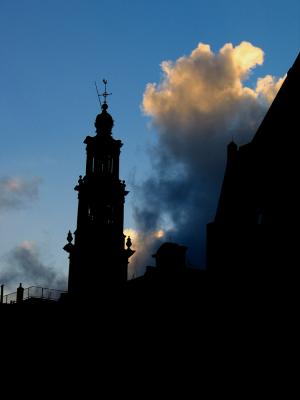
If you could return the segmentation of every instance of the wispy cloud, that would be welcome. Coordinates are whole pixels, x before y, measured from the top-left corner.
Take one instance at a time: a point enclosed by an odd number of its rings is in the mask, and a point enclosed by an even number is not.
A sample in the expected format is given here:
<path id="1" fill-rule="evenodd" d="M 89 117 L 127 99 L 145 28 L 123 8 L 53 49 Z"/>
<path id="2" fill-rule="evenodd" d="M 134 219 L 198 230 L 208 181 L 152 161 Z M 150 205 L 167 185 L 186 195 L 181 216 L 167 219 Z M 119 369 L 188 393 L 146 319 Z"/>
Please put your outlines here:
<path id="1" fill-rule="evenodd" d="M 36 177 L 31 179 L 26 179 L 18 177 L 2 177 L 0 180 L 0 211 L 14 209 L 18 209 L 28 205 L 32 201 L 38 198 L 39 186 L 41 182 L 41 178 Z"/>
<path id="2" fill-rule="evenodd" d="M 248 42 L 242 42 L 237 47 L 228 42 L 215 54 L 208 45 L 200 43 L 189 55 L 181 57 L 174 62 L 165 60 L 161 65 L 163 74 L 161 82 L 148 84 L 144 94 L 142 108 L 145 114 L 150 117 L 158 135 L 158 144 L 151 151 L 153 166 L 152 176 L 143 183 L 139 190 L 138 201 L 135 208 L 135 219 L 138 230 L 151 236 L 157 230 L 164 229 L 167 238 L 170 232 L 173 240 L 189 247 L 189 256 L 192 263 L 203 265 L 205 252 L 205 226 L 214 216 L 225 165 L 226 146 L 233 138 L 239 144 L 247 142 L 252 138 L 267 109 L 285 78 L 277 79 L 269 75 L 257 80 L 257 84 L 253 88 L 245 86 L 245 82 L 255 68 L 264 62 L 264 51 Z"/>

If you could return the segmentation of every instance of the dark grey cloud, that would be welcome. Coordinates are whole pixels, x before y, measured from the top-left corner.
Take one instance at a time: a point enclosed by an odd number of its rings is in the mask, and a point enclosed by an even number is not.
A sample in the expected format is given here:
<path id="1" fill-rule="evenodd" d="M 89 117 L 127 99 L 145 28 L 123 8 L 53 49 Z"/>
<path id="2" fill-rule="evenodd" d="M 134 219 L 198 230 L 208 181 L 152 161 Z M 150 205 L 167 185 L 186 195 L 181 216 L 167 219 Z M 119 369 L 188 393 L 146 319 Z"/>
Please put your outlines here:
<path id="1" fill-rule="evenodd" d="M 66 290 L 67 280 L 65 276 L 58 272 L 52 267 L 45 264 L 42 260 L 35 244 L 31 242 L 25 241 L 14 248 L 4 257 L 3 255 L 0 270 L 0 283 L 6 285 L 6 290 L 15 290 L 18 284 L 22 282 L 24 287 L 29 286 L 38 286 Z"/>

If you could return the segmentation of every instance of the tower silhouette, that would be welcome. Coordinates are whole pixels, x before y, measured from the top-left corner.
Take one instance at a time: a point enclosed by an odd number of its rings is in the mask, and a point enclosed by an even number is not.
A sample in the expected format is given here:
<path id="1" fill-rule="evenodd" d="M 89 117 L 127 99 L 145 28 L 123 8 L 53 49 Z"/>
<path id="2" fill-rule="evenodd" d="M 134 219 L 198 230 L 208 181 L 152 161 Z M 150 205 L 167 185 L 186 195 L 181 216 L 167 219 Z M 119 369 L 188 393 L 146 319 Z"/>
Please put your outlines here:
<path id="1" fill-rule="evenodd" d="M 95 123 L 96 137 L 87 136 L 85 140 L 87 156 L 86 161 L 86 173 L 84 177 L 80 176 L 77 184 L 74 189 L 78 192 L 78 205 L 77 228 L 75 232 L 75 240 L 73 245 L 73 237 L 70 231 L 67 237 L 68 242 L 63 249 L 69 253 L 69 272 L 68 291 L 70 296 L 84 296 L 92 294 L 100 295 L 109 288 L 118 287 L 127 281 L 128 260 L 134 252 L 131 248 L 131 241 L 128 236 L 125 249 L 125 236 L 123 232 L 125 196 L 129 193 L 126 189 L 125 181 L 119 180 L 119 159 L 122 142 L 112 137 L 113 119 L 107 111 L 108 107 L 106 99 L 109 94 L 106 90 L 107 81 L 103 80 L 105 87 L 104 93 L 98 96 L 104 96 L 101 113 L 97 115 Z"/>

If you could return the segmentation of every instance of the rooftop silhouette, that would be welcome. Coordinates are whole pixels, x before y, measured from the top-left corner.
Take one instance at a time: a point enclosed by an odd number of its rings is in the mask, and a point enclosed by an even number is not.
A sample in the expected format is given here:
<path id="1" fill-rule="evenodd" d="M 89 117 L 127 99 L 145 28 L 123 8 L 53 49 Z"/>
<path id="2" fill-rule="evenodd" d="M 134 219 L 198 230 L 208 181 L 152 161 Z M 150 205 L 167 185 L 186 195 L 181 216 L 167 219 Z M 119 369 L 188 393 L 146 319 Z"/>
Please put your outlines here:
<path id="1" fill-rule="evenodd" d="M 227 164 L 215 219 L 207 228 L 207 262 L 208 270 L 223 272 L 245 273 L 260 275 L 265 273 L 271 276 L 278 273 L 290 273 L 294 270 L 295 260 L 299 258 L 296 253 L 294 229 L 299 219 L 299 193 L 297 189 L 298 174 L 298 150 L 296 145 L 297 131 L 299 124 L 299 111 L 298 100 L 300 88 L 300 53 L 294 64 L 290 69 L 283 84 L 251 142 L 239 147 L 233 142 L 228 145 L 227 154 Z"/>

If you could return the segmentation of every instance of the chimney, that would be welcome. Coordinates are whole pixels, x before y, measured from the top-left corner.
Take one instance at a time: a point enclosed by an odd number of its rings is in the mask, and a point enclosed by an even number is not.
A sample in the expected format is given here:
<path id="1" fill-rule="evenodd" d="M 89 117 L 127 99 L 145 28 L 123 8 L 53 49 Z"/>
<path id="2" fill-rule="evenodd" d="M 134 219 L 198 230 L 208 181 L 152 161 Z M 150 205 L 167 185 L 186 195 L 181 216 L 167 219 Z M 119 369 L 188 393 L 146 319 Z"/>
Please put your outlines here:
<path id="1" fill-rule="evenodd" d="M 227 163 L 231 163 L 235 161 L 237 157 L 238 149 L 238 147 L 234 141 L 232 140 L 227 146 Z"/>
<path id="2" fill-rule="evenodd" d="M 23 301 L 24 291 L 24 287 L 23 289 L 21 282 L 20 285 L 17 289 L 17 296 L 16 301 L 17 303 L 21 303 Z"/>

